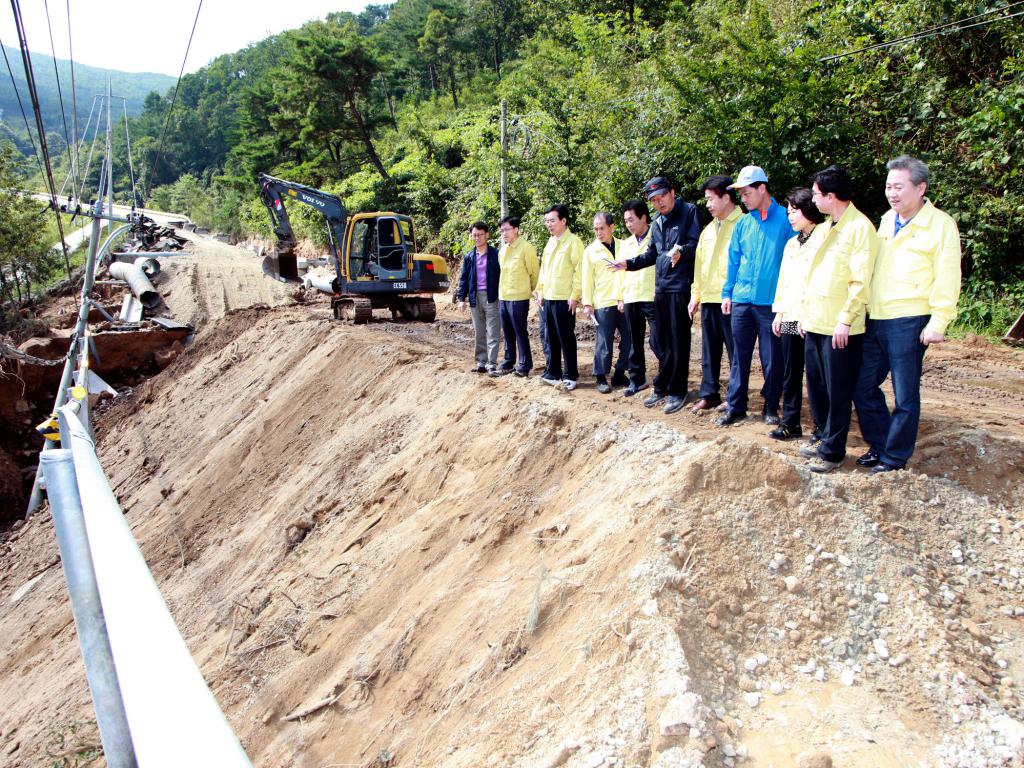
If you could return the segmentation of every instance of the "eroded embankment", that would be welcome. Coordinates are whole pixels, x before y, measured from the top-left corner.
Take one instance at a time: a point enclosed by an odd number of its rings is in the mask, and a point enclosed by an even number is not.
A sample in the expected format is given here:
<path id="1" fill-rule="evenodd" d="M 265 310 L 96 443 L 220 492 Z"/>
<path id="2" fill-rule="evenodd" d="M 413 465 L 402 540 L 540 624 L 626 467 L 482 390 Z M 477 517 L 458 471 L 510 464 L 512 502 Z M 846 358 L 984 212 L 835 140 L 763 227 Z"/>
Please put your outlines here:
<path id="1" fill-rule="evenodd" d="M 1023 533 L 1011 497 L 982 498 L 954 483 L 908 472 L 878 480 L 855 473 L 812 478 L 788 457 L 733 437 L 704 440 L 644 411 L 559 393 L 530 381 L 476 377 L 445 347 L 364 327 L 343 327 L 301 308 L 231 313 L 162 374 L 104 416 L 100 458 L 187 642 L 254 762 L 261 766 L 599 766 L 794 765 L 799 754 L 830 752 L 837 766 L 996 765 L 1020 755 L 1020 699 L 1009 677 L 1024 677 L 1020 567 Z M 9 640 L 0 671 L 0 738 L 10 745 L 0 764 L 38 766 L 49 741 L 92 713 L 48 519 L 41 514 L 8 541 L 0 587 L 0 634 Z"/>

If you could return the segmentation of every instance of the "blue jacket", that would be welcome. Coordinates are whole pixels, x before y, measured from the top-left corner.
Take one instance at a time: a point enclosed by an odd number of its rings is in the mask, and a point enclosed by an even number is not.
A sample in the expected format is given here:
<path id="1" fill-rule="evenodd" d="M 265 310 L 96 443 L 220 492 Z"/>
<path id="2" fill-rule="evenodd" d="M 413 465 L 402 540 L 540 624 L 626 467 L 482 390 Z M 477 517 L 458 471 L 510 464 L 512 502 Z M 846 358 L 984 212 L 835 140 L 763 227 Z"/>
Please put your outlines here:
<path id="1" fill-rule="evenodd" d="M 652 225 L 649 247 L 646 252 L 626 261 L 626 270 L 631 271 L 643 269 L 654 265 L 656 272 L 656 293 L 690 293 L 694 275 L 695 256 L 700 230 L 698 214 L 695 206 L 677 197 L 674 207 L 667 215 L 657 217 Z M 672 268 L 669 252 L 677 243 L 681 248 L 679 262 Z"/>
<path id="2" fill-rule="evenodd" d="M 740 303 L 770 306 L 774 300 L 784 249 L 788 240 L 795 234 L 788 220 L 786 210 L 772 199 L 766 219 L 762 222 L 760 212 L 756 210 L 743 216 L 735 225 L 729 245 L 727 277 L 722 290 L 721 299 L 731 299 L 733 303 Z"/>
<path id="3" fill-rule="evenodd" d="M 468 298 L 470 306 L 475 307 L 477 294 L 476 252 L 475 246 L 464 255 L 457 298 L 460 302 Z M 487 252 L 487 302 L 494 302 L 498 300 L 500 272 L 500 267 L 497 248 L 489 245 Z"/>

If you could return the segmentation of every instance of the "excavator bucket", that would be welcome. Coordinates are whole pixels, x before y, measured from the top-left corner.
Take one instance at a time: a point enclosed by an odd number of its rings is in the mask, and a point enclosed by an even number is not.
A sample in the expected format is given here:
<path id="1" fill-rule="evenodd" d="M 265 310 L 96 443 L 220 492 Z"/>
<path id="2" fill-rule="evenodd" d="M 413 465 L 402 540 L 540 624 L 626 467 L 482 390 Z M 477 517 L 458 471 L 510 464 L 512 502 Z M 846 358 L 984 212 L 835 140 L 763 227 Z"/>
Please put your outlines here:
<path id="1" fill-rule="evenodd" d="M 262 265 L 263 272 L 268 276 L 281 282 L 292 283 L 303 283 L 298 271 L 298 260 L 293 251 L 282 249 L 275 249 L 265 256 Z"/>
<path id="2" fill-rule="evenodd" d="M 1015 322 L 1007 332 L 1003 338 L 1004 343 L 1014 346 L 1024 346 L 1024 312 L 1022 312 Z"/>

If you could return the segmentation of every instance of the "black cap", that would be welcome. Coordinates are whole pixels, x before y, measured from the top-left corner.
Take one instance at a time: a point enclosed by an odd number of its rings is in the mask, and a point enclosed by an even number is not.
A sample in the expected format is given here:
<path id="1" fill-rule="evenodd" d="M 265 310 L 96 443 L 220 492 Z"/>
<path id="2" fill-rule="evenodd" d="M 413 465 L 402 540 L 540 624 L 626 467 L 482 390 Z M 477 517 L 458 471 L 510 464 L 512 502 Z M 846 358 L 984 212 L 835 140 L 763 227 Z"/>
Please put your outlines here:
<path id="1" fill-rule="evenodd" d="M 644 185 L 643 192 L 645 197 L 649 199 L 673 188 L 671 183 L 664 177 L 659 176 L 651 179 Z"/>

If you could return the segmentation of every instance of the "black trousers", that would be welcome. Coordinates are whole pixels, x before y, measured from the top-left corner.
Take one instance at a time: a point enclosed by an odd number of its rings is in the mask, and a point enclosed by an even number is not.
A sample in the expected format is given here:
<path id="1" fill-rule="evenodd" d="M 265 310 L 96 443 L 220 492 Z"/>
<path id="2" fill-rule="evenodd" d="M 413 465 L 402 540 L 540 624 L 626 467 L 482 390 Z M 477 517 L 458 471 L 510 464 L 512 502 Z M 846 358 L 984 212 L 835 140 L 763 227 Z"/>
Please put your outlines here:
<path id="1" fill-rule="evenodd" d="M 544 315 L 548 345 L 548 354 L 546 375 L 550 378 L 578 380 L 577 353 L 577 343 L 575 335 L 575 316 L 569 309 L 567 300 L 544 300 Z"/>
<path id="2" fill-rule="evenodd" d="M 850 335 L 847 347 L 840 349 L 832 349 L 833 336 L 807 332 L 805 339 L 805 355 L 807 371 L 808 397 L 815 424 L 821 428 L 822 438 L 818 446 L 818 454 L 826 460 L 838 462 L 844 460 L 851 419 L 853 394 L 858 378 L 862 360 L 864 334 Z"/>
<path id="3" fill-rule="evenodd" d="M 782 423 L 794 430 L 801 430 L 802 391 L 805 360 L 805 341 L 798 333 L 788 334 L 784 332 L 781 337 L 782 362 L 783 368 Z"/>
<path id="4" fill-rule="evenodd" d="M 659 370 L 654 382 L 654 392 L 671 396 L 684 397 L 687 393 L 691 335 L 691 322 L 688 312 L 690 291 L 669 293 L 657 292 L 655 296 L 655 315 L 658 328 L 658 341 L 662 351 Z"/>
<path id="5" fill-rule="evenodd" d="M 702 378 L 699 395 L 714 405 L 721 404 L 720 379 L 723 347 L 731 361 L 733 353 L 733 342 L 731 317 L 723 315 L 721 304 L 707 304 L 701 303 L 702 344 Z"/>
<path id="6" fill-rule="evenodd" d="M 652 353 L 660 360 L 660 348 L 657 336 L 657 323 L 655 314 L 655 302 L 634 302 L 625 304 L 625 318 L 631 342 L 630 353 L 628 363 L 628 371 L 631 382 L 638 385 L 646 381 L 646 355 L 644 345 L 645 335 L 649 324 L 650 329 L 649 343 Z"/>

